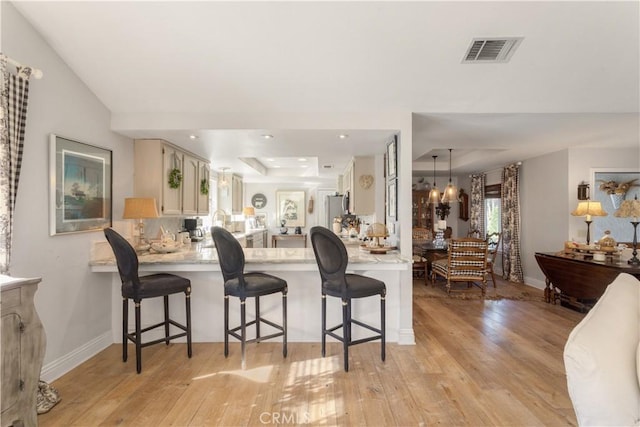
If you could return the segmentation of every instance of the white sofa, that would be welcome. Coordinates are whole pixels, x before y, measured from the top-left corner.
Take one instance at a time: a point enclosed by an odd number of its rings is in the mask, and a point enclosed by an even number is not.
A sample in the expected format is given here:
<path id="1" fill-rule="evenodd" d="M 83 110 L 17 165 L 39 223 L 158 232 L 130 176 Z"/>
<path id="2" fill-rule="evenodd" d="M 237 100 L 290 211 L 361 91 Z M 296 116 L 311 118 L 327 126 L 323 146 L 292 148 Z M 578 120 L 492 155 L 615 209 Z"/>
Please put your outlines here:
<path id="1" fill-rule="evenodd" d="M 640 334 L 640 281 L 631 275 L 622 273 L 608 286 L 604 294 L 586 316 L 572 331 L 564 348 L 564 360 L 569 394 L 580 426 L 639 426 L 640 422 L 639 350 Z"/>

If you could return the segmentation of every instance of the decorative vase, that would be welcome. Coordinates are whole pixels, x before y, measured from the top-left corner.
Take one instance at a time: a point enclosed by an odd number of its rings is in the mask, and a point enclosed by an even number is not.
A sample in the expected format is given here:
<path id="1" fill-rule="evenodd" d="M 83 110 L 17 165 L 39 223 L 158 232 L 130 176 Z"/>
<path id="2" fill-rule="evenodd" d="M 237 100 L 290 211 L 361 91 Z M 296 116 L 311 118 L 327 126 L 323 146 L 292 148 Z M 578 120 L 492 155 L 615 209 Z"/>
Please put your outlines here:
<path id="1" fill-rule="evenodd" d="M 621 194 L 615 193 L 617 194 L 610 194 L 610 198 L 614 209 L 619 209 L 620 205 L 625 199 L 626 194 Z"/>

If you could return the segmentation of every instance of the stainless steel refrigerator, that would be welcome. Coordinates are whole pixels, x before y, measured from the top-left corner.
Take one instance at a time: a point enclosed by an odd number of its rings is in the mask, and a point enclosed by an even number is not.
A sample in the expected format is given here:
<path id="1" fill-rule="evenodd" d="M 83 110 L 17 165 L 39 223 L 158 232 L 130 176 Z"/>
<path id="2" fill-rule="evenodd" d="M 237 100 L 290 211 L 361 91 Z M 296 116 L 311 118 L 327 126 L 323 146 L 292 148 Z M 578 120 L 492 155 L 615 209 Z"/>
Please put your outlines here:
<path id="1" fill-rule="evenodd" d="M 326 212 L 325 222 L 324 226 L 332 230 L 333 219 L 336 217 L 340 217 L 344 214 L 343 203 L 343 196 L 341 195 L 326 196 L 325 207 L 325 214 Z"/>

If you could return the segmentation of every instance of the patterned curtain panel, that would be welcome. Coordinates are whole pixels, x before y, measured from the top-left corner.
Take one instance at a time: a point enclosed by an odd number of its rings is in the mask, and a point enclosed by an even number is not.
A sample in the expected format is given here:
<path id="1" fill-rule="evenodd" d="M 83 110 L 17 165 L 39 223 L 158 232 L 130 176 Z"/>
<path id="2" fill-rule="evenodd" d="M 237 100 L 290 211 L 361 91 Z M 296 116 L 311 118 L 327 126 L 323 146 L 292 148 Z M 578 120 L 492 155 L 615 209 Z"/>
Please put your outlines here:
<path id="1" fill-rule="evenodd" d="M 484 223 L 484 197 L 486 176 L 485 174 L 471 175 L 470 215 L 470 230 L 479 230 L 481 236 L 485 236 Z"/>
<path id="2" fill-rule="evenodd" d="M 31 74 L 31 68 L 24 67 L 19 69 L 17 76 L 7 70 L 7 58 L 0 53 L 0 93 L 1 97 L 0 114 L 0 274 L 9 274 L 13 218 L 21 165 L 23 150 L 28 94 L 29 78 Z"/>
<path id="3" fill-rule="evenodd" d="M 504 168 L 502 176 L 502 192 L 501 196 L 502 204 L 501 208 L 502 212 L 503 250 L 502 258 L 503 272 L 503 278 L 513 282 L 524 283 L 520 249 L 520 213 L 519 190 L 519 165 L 511 165 Z"/>

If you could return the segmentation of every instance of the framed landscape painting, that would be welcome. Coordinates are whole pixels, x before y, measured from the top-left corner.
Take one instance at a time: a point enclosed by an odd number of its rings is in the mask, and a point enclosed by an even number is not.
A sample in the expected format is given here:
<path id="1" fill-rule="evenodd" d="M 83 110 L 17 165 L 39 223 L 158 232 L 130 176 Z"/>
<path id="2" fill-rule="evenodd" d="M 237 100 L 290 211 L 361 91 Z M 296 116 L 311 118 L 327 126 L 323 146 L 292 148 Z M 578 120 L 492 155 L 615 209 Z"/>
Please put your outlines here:
<path id="1" fill-rule="evenodd" d="M 112 225 L 112 152 L 106 149 L 65 138 L 51 133 L 50 141 L 50 236 L 67 233 L 101 230 Z"/>

